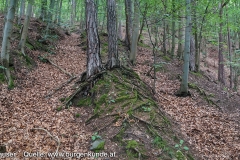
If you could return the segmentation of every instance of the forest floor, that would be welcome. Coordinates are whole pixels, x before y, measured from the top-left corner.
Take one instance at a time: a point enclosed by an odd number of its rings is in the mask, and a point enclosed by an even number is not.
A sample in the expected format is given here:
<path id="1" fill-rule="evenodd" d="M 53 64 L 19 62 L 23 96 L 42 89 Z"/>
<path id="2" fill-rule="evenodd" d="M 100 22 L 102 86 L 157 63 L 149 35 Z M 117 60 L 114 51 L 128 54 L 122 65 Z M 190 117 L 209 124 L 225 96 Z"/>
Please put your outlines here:
<path id="1" fill-rule="evenodd" d="M 30 69 L 23 66 L 18 66 L 18 72 L 14 72 L 15 76 L 15 88 L 10 91 L 5 83 L 0 84 L 0 98 L 1 128 L 0 142 L 7 146 L 7 152 L 16 152 L 18 159 L 23 159 L 23 152 L 43 152 L 48 153 L 57 151 L 60 152 L 88 152 L 89 150 L 91 137 L 93 133 L 85 124 L 84 117 L 88 117 L 90 111 L 80 107 L 71 107 L 68 109 L 61 109 L 62 104 L 61 99 L 71 95 L 74 90 L 75 83 L 86 68 L 86 54 L 79 45 L 81 40 L 79 34 L 73 33 L 69 36 L 65 36 L 61 40 L 54 42 L 54 52 L 57 54 L 51 54 L 37 50 L 27 50 L 28 55 L 35 61 L 35 65 Z M 181 74 L 182 63 L 177 60 L 170 61 L 167 59 L 159 56 L 157 62 L 165 62 L 157 73 L 156 88 L 156 97 L 159 105 L 171 118 L 173 123 L 177 125 L 183 136 L 185 141 L 189 143 L 194 150 L 195 156 L 201 159 L 218 160 L 229 159 L 240 159 L 240 127 L 239 129 L 240 115 L 240 98 L 237 94 L 226 91 L 222 92 L 222 87 L 202 74 L 190 74 L 190 82 L 194 88 L 190 89 L 191 97 L 180 98 L 174 95 L 180 86 L 179 74 Z M 153 86 L 153 80 L 151 76 L 145 75 L 150 69 L 153 62 L 151 48 L 147 47 L 138 47 L 138 53 L 137 64 L 134 69 L 144 81 Z M 53 91 L 71 78 L 68 74 L 64 73 L 58 68 L 48 63 L 41 62 L 38 57 L 47 54 L 47 58 L 72 75 L 76 76 L 77 78 L 50 96 Z M 206 97 L 210 97 L 214 104 L 208 104 Z M 13 41 L 12 45 L 16 47 L 17 43 Z M 112 151 L 111 148 L 105 148 L 106 151 Z M 32 31 L 31 35 L 37 34 Z M 2 26 L 0 26 L 0 31 L 2 31 Z M 230 110 L 228 106 L 231 106 Z"/>

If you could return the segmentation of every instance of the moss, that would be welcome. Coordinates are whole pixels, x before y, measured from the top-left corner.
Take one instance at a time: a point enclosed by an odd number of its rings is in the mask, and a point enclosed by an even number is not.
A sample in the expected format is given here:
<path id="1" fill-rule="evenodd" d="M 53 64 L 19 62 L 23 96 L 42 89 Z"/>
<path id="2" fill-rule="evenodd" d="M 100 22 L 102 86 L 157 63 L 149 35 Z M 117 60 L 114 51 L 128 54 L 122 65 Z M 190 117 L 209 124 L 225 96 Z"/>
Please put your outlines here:
<path id="1" fill-rule="evenodd" d="M 197 89 L 197 85 L 194 83 L 188 83 L 188 87 L 193 89 Z"/>
<path id="2" fill-rule="evenodd" d="M 148 45 L 140 42 L 139 41 L 138 46 L 145 48 L 152 48 Z"/>
<path id="3" fill-rule="evenodd" d="M 91 103 L 91 98 L 89 97 L 85 97 L 81 99 L 77 102 L 77 106 L 89 106 Z"/>
<path id="4" fill-rule="evenodd" d="M 189 72 L 192 74 L 196 76 L 201 78 L 202 77 L 204 76 L 199 72 Z"/>
<path id="5" fill-rule="evenodd" d="M 5 82 L 5 77 L 4 73 L 0 73 L 0 84 Z"/>
<path id="6" fill-rule="evenodd" d="M 64 108 L 61 106 L 60 106 L 55 110 L 60 111 Z"/>
<path id="7" fill-rule="evenodd" d="M 126 147 L 128 149 L 133 149 L 138 147 L 139 146 L 138 142 L 137 142 L 134 140 L 129 140 Z"/>
<path id="8" fill-rule="evenodd" d="M 24 56 L 24 57 L 26 61 L 26 63 L 28 66 L 32 65 L 32 59 L 27 55 Z"/>
<path id="9" fill-rule="evenodd" d="M 79 118 L 80 116 L 79 112 L 78 114 L 77 112 L 75 115 L 76 118 Z"/>
<path id="10" fill-rule="evenodd" d="M 103 94 L 99 99 L 100 100 L 98 100 L 96 105 L 100 105 L 99 106 L 105 103 L 106 103 L 106 102 L 108 95 L 107 94 Z"/>
<path id="11" fill-rule="evenodd" d="M 12 76 L 9 81 L 8 89 L 13 89 L 15 87 L 14 82 L 12 78 Z"/>
<path id="12" fill-rule="evenodd" d="M 167 56 L 163 56 L 163 59 L 166 61 L 171 61 L 171 58 Z"/>
<path id="13" fill-rule="evenodd" d="M 30 49 L 31 50 L 35 49 L 34 48 L 34 46 L 30 45 L 32 44 L 26 43 L 26 47 Z"/>

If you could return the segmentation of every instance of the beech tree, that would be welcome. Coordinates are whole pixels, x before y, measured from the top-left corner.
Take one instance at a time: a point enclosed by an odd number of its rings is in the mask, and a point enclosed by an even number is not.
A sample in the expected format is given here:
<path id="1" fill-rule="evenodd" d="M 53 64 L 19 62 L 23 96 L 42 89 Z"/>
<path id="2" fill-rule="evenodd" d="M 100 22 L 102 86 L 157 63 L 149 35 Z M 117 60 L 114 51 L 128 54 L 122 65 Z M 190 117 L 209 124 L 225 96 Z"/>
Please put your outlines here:
<path id="1" fill-rule="evenodd" d="M 20 48 L 23 55 L 25 56 L 25 45 L 27 37 L 29 24 L 30 20 L 30 18 L 32 11 L 32 6 L 33 0 L 30 0 L 28 3 L 27 11 L 26 16 L 24 22 L 23 28 L 21 34 L 21 39 L 19 45 Z"/>
<path id="2" fill-rule="evenodd" d="M 188 84 L 189 66 L 190 48 L 191 30 L 191 4 L 190 6 L 191 0 L 186 0 L 186 21 L 185 38 L 184 56 L 184 60 L 183 71 L 182 80 L 179 91 L 178 91 L 177 95 L 185 96 L 188 95 Z"/>
<path id="3" fill-rule="evenodd" d="M 87 78 L 91 77 L 91 76 L 100 72 L 101 72 L 102 68 L 102 64 L 100 56 L 100 44 L 98 32 L 97 22 L 97 18 L 96 7 L 94 1 L 95 0 L 86 0 L 86 19 L 87 37 Z"/>
<path id="4" fill-rule="evenodd" d="M 12 32 L 14 16 L 15 12 L 16 5 L 18 1 L 16 0 L 11 0 L 10 3 L 9 8 L 7 14 L 7 20 L 4 27 L 3 38 L 1 52 L 1 62 L 3 66 L 4 68 L 5 66 L 5 74 L 6 78 L 8 81 L 8 85 L 10 88 L 13 83 L 13 81 L 11 77 L 9 66 L 9 58 L 10 40 Z"/>
<path id="5" fill-rule="evenodd" d="M 130 62 L 133 64 L 135 64 L 136 62 L 137 44 L 138 42 L 139 28 L 140 19 L 139 15 L 140 17 L 139 13 L 140 15 L 139 11 L 138 0 L 135 0 L 134 3 L 134 16 L 132 34 L 131 48 L 130 53 Z"/>

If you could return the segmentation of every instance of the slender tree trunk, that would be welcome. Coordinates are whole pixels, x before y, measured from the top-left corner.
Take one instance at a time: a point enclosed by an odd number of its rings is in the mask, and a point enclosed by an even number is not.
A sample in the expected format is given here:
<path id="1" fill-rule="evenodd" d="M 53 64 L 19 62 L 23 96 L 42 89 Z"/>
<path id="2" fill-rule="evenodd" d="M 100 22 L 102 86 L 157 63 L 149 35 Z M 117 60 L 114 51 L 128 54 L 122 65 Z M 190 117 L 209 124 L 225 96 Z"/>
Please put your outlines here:
<path id="1" fill-rule="evenodd" d="M 232 89 L 233 85 L 233 70 L 231 62 L 232 62 L 232 58 L 231 47 L 231 41 L 230 32 L 228 18 L 228 13 L 227 15 L 227 23 L 228 37 L 228 50 L 229 54 L 230 68 L 230 89 Z"/>
<path id="2" fill-rule="evenodd" d="M 47 36 L 50 26 L 54 25 L 53 24 L 52 22 L 53 16 L 52 11 L 54 10 L 55 2 L 55 0 L 50 0 L 50 3 L 49 8 L 52 10 L 48 12 L 48 16 L 47 20 L 48 22 L 46 30 L 46 34 Z"/>
<path id="3" fill-rule="evenodd" d="M 195 42 L 193 36 L 191 36 L 190 47 L 190 54 L 189 69 L 191 71 L 195 71 L 196 68 L 195 63 L 195 57 L 196 59 L 195 54 L 195 50 L 196 52 L 195 46 Z"/>
<path id="4" fill-rule="evenodd" d="M 167 54 L 167 48 L 166 47 L 167 40 L 166 36 L 167 38 L 166 33 L 167 35 L 166 29 L 167 27 L 165 17 L 163 20 L 163 44 L 162 51 L 164 54 L 165 57 Z M 164 10 L 166 13 L 166 8 L 164 7 L 165 8 Z"/>
<path id="5" fill-rule="evenodd" d="M 15 12 L 16 4 L 17 4 L 17 0 L 11 0 L 10 3 L 9 9 L 7 15 L 7 20 L 4 27 L 3 38 L 2 42 L 1 55 L 1 61 L 2 65 L 6 68 L 5 71 L 5 75 L 8 82 L 9 87 L 11 87 L 13 83 L 13 80 L 12 80 L 9 68 L 9 55 L 10 41 L 9 41 L 11 37 L 13 25 L 14 16 Z"/>
<path id="6" fill-rule="evenodd" d="M 146 2 L 145 5 L 144 12 L 143 12 L 141 24 L 139 36 L 138 39 L 138 43 L 140 41 L 142 34 L 142 33 L 144 26 L 145 22 L 144 24 L 145 21 L 148 9 L 148 6 Z"/>
<path id="7" fill-rule="evenodd" d="M 100 56 L 100 44 L 98 32 L 97 21 L 96 7 L 94 3 L 94 0 L 86 0 L 86 19 L 87 37 L 87 78 L 88 78 L 102 71 L 102 64 Z"/>
<path id="8" fill-rule="evenodd" d="M 172 13 L 173 11 L 172 18 L 172 43 L 171 54 L 172 58 L 174 56 L 175 48 L 175 0 L 172 0 Z"/>
<path id="9" fill-rule="evenodd" d="M 24 3 L 25 5 L 24 0 L 21 0 L 20 9 L 18 20 L 18 25 L 22 24 L 21 23 L 21 19 L 23 14 L 23 9 L 24 5 L 23 7 Z"/>
<path id="10" fill-rule="evenodd" d="M 132 0 L 125 0 L 125 6 L 126 22 L 126 28 L 125 41 L 126 45 L 130 51 L 131 42 L 132 32 Z"/>
<path id="11" fill-rule="evenodd" d="M 186 0 L 186 12 L 187 18 L 186 22 L 185 37 L 185 43 L 184 56 L 184 60 L 183 73 L 182 80 L 180 88 L 178 95 L 185 96 L 189 95 L 188 94 L 188 82 L 189 68 L 189 64 L 190 46 L 191 28 L 191 4 L 190 6 L 191 0 Z"/>
<path id="12" fill-rule="evenodd" d="M 75 21 L 75 16 L 76 10 L 75 12 L 76 6 L 76 1 L 74 0 L 72 0 L 71 5 L 72 8 L 71 13 L 71 25 L 73 28 Z"/>
<path id="13" fill-rule="evenodd" d="M 220 21 L 219 26 L 219 53 L 218 57 L 219 55 L 218 60 L 218 80 L 223 84 L 225 84 L 224 73 L 224 67 L 223 52 L 223 39 L 222 32 L 223 24 L 222 20 L 223 8 L 222 3 L 220 3 L 219 12 Z"/>
<path id="14" fill-rule="evenodd" d="M 44 22 L 45 20 L 47 17 L 46 18 L 47 12 L 47 0 L 41 0 L 41 13 L 39 19 L 43 20 Z"/>
<path id="15" fill-rule="evenodd" d="M 183 55 L 183 47 L 182 42 L 183 44 L 182 40 L 183 42 L 182 28 L 182 20 L 183 19 L 179 18 L 178 29 L 178 49 L 177 54 L 178 52 L 178 58 L 181 59 L 182 59 Z M 179 12 L 180 14 L 180 11 Z"/>
<path id="16" fill-rule="evenodd" d="M 31 14 L 32 10 L 32 6 L 33 0 L 30 0 L 28 3 L 27 12 L 24 22 L 23 31 L 22 29 L 21 39 L 19 45 L 20 48 L 23 55 L 25 56 L 25 48 L 24 50 L 27 37 L 28 31 L 28 30 L 30 19 Z"/>
<path id="17" fill-rule="evenodd" d="M 137 47 L 138 39 L 139 31 L 139 27 L 140 19 L 139 14 L 140 14 L 138 6 L 138 0 L 135 0 L 134 5 L 134 15 L 133 30 L 132 39 L 131 48 L 130 57 L 130 61 L 134 66 L 136 62 Z"/>
<path id="18" fill-rule="evenodd" d="M 61 13 L 62 9 L 62 0 L 60 0 L 59 7 L 59 11 L 57 21 L 60 26 L 61 23 L 61 17 L 62 11 Z"/>
<path id="19" fill-rule="evenodd" d="M 118 52 L 117 45 L 118 47 L 117 29 L 116 4 L 115 0 L 107 0 L 107 21 L 108 39 L 108 60 L 107 65 L 106 65 L 108 69 L 115 68 L 115 67 L 119 67 L 120 63 L 118 57 Z"/>
<path id="20" fill-rule="evenodd" d="M 200 52 L 198 46 L 198 42 L 199 44 L 198 39 L 198 34 L 197 19 L 196 10 L 197 4 L 196 0 L 194 0 L 193 13 L 194 29 L 194 34 L 195 44 L 194 42 L 195 48 L 194 46 L 195 50 L 195 56 L 194 54 L 195 58 L 194 71 L 199 72 L 200 68 Z"/>

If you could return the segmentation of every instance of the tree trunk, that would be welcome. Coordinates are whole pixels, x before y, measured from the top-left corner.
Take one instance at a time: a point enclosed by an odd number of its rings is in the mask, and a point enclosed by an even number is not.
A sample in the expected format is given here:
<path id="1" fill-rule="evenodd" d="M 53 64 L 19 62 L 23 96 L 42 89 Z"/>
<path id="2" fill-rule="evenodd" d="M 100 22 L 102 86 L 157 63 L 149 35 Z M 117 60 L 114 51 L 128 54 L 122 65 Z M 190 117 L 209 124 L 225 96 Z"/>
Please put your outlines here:
<path id="1" fill-rule="evenodd" d="M 182 30 L 182 20 L 183 19 L 179 18 L 178 29 L 178 52 L 177 50 L 178 58 L 181 59 L 182 59 L 183 55 L 183 47 L 182 42 L 183 44 L 182 40 L 183 42 L 182 37 L 183 39 Z M 179 14 L 180 16 L 180 12 L 179 10 Z"/>
<path id="2" fill-rule="evenodd" d="M 102 71 L 102 64 L 100 56 L 100 44 L 98 32 L 97 21 L 97 17 L 96 10 L 94 2 L 94 0 L 86 0 L 86 19 L 87 37 L 87 78 L 88 78 Z"/>
<path id="3" fill-rule="evenodd" d="M 45 20 L 47 17 L 46 18 L 47 12 L 47 0 L 41 0 L 41 13 L 39 19 L 43 20 L 44 22 Z"/>
<path id="4" fill-rule="evenodd" d="M 132 39 L 131 48 L 130 57 L 130 61 L 134 66 L 136 62 L 137 47 L 138 39 L 139 31 L 139 27 L 140 19 L 139 14 L 140 14 L 138 6 L 138 0 L 135 0 L 134 5 L 134 15 L 133 30 Z"/>
<path id="5" fill-rule="evenodd" d="M 122 6 L 119 2 L 118 7 L 118 37 L 121 41 L 123 39 L 122 36 L 122 26 L 121 19 L 122 15 L 121 17 L 122 13 L 121 15 L 122 11 Z"/>
<path id="6" fill-rule="evenodd" d="M 126 22 L 126 27 L 125 42 L 127 47 L 130 51 L 131 42 L 132 32 L 132 0 L 125 0 L 125 6 Z"/>
<path id="7" fill-rule="evenodd" d="M 118 57 L 118 50 L 117 48 L 118 44 L 117 29 L 116 4 L 115 0 L 107 0 L 107 21 L 108 39 L 108 60 L 107 65 L 106 65 L 108 69 L 115 68 L 115 67 L 119 67 L 120 63 Z"/>
<path id="8" fill-rule="evenodd" d="M 140 41 L 142 34 L 142 33 L 144 26 L 145 22 L 144 24 L 145 21 L 148 9 L 148 6 L 146 2 L 145 4 L 145 8 L 142 16 L 142 20 L 141 24 L 140 31 L 138 38 L 138 43 Z"/>
<path id="9" fill-rule="evenodd" d="M 2 65 L 6 68 L 5 71 L 5 75 L 8 82 L 9 88 L 13 84 L 13 80 L 12 80 L 9 68 L 9 55 L 10 41 L 9 41 L 11 37 L 13 25 L 14 16 L 15 12 L 16 4 L 17 4 L 17 0 L 11 0 L 10 3 L 9 9 L 7 15 L 7 20 L 4 27 L 3 38 L 2 42 L 1 55 L 1 61 Z"/>
<path id="10" fill-rule="evenodd" d="M 172 0 L 172 41 L 171 56 L 173 57 L 174 56 L 175 48 L 175 0 Z"/>
<path id="11" fill-rule="evenodd" d="M 223 39 L 222 32 L 223 24 L 222 20 L 223 8 L 222 3 L 220 3 L 219 12 L 220 21 L 219 26 L 219 53 L 218 57 L 219 55 L 218 60 L 218 79 L 221 83 L 225 84 L 224 73 L 224 67 L 223 52 Z"/>
<path id="12" fill-rule="evenodd" d="M 184 62 L 183 71 L 182 80 L 179 92 L 178 94 L 182 96 L 187 96 L 189 94 L 188 91 L 188 83 L 189 67 L 189 63 L 190 47 L 191 28 L 191 8 L 190 1 L 192 0 L 186 0 L 186 12 L 187 18 L 186 23 L 185 36 L 185 40 L 184 57 Z"/>
<path id="13" fill-rule="evenodd" d="M 47 36 L 50 26 L 52 26 L 53 22 L 52 24 L 53 14 L 52 13 L 54 9 L 55 4 L 55 0 L 50 0 L 50 3 L 49 8 L 52 9 L 48 12 L 48 16 L 47 21 L 48 22 L 46 30 L 46 34 Z"/>
<path id="14" fill-rule="evenodd" d="M 166 46 L 167 40 L 166 36 L 167 38 L 166 33 L 167 35 L 166 30 L 166 21 L 167 20 L 163 19 L 163 49 L 162 47 L 163 50 L 162 51 L 164 54 L 165 57 L 167 55 L 167 51 Z"/>
<path id="15" fill-rule="evenodd" d="M 29 24 L 30 20 L 30 18 L 32 10 L 32 6 L 33 0 L 30 0 L 28 3 L 27 12 L 24 22 L 23 28 L 21 36 L 21 40 L 20 41 L 19 46 L 23 55 L 25 56 L 25 49 L 24 49 L 27 37 Z"/>
<path id="16" fill-rule="evenodd" d="M 23 14 L 23 10 L 24 6 L 23 7 L 24 3 L 25 5 L 24 0 L 21 0 L 20 10 L 18 20 L 18 25 L 22 24 L 21 23 L 21 19 Z"/>
<path id="17" fill-rule="evenodd" d="M 228 13 L 227 15 L 227 24 L 228 38 L 228 49 L 229 55 L 230 69 L 230 89 L 232 89 L 233 85 L 233 70 L 231 62 L 232 62 L 232 58 L 231 47 L 231 41 L 230 32 L 228 18 Z"/>
<path id="18" fill-rule="evenodd" d="M 75 18 L 76 14 L 75 16 L 76 10 L 75 12 L 76 6 L 76 1 L 74 0 L 72 0 L 71 5 L 72 6 L 71 13 L 71 22 L 70 22 L 72 27 L 73 27 L 75 22 Z"/>
<path id="19" fill-rule="evenodd" d="M 195 44 L 194 42 L 195 48 L 194 46 L 195 50 L 195 56 L 194 54 L 195 58 L 195 65 L 194 63 L 195 68 L 194 71 L 199 72 L 200 68 L 200 52 L 198 46 L 198 31 L 197 22 L 196 7 L 197 7 L 196 4 L 197 6 L 196 2 L 197 4 L 196 0 L 194 0 L 194 8 L 193 6 L 194 12 L 193 10 L 194 14 L 193 12 L 194 30 L 194 34 Z"/>
<path id="20" fill-rule="evenodd" d="M 59 7 L 59 11 L 57 21 L 60 26 L 61 23 L 61 15 L 62 11 L 61 13 L 62 7 L 62 0 L 60 0 Z"/>
<path id="21" fill-rule="evenodd" d="M 196 68 L 195 63 L 195 50 L 196 52 L 195 46 L 195 42 L 193 36 L 191 36 L 190 47 L 190 54 L 189 69 L 191 71 L 195 71 Z"/>

